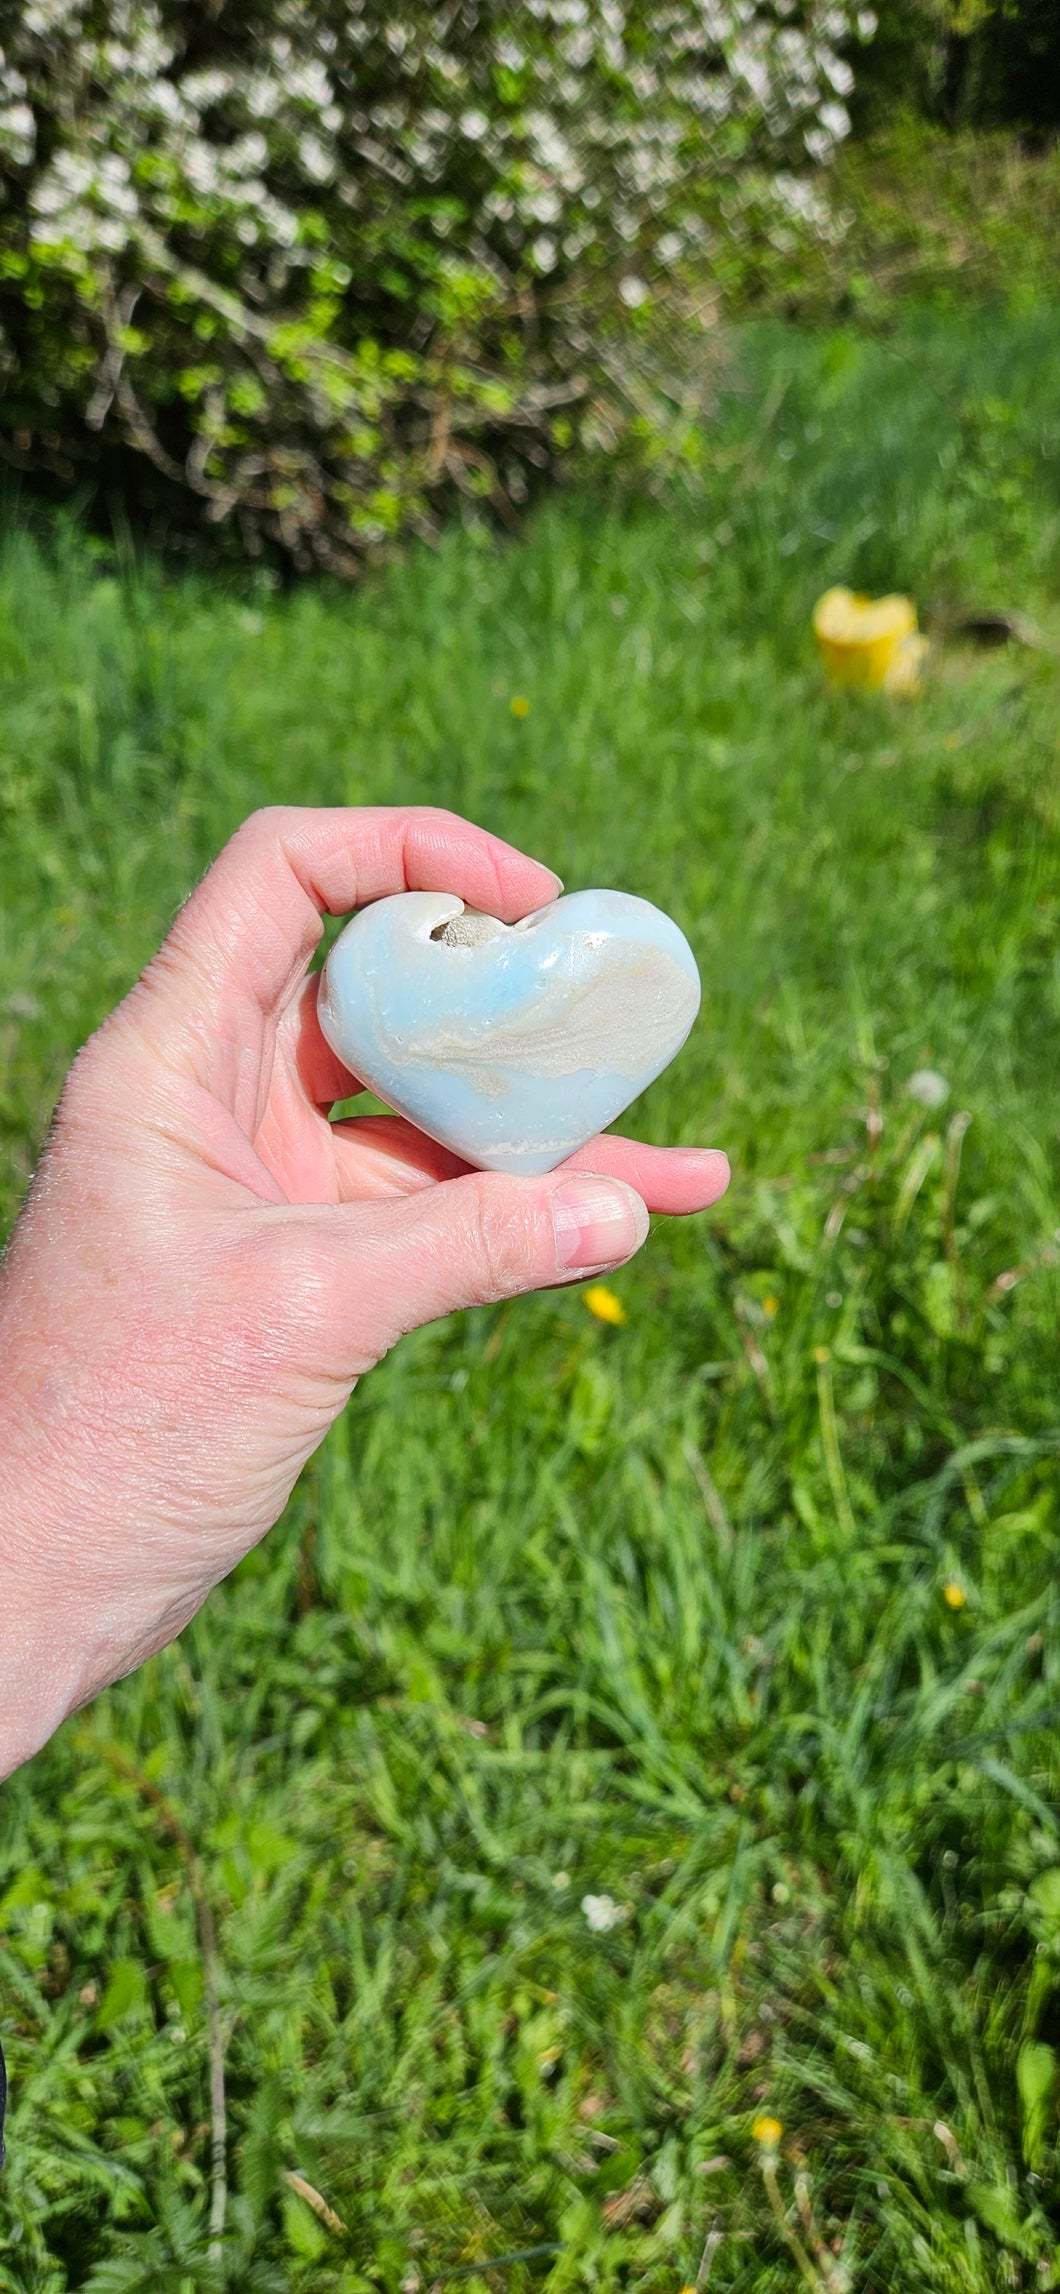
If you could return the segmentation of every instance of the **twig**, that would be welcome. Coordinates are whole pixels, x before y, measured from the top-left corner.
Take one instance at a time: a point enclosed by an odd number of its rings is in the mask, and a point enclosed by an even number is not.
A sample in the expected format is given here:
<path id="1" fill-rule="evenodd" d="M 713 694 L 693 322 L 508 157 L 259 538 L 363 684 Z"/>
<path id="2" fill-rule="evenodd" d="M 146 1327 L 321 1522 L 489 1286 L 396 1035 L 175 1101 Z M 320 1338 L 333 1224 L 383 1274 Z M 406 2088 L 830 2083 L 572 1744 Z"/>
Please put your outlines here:
<path id="1" fill-rule="evenodd" d="M 292 2192 L 304 2202 L 332 2234 L 338 2237 L 347 2237 L 347 2226 L 323 2197 L 307 2179 L 293 2170 L 284 2170 L 283 2179 Z"/>
<path id="2" fill-rule="evenodd" d="M 436 483 L 445 469 L 451 445 L 452 431 L 452 411 L 450 398 L 443 394 L 436 401 L 432 414 L 431 435 L 424 463 L 424 482 L 429 485 Z"/>
<path id="3" fill-rule="evenodd" d="M 445 457 L 444 470 L 462 493 L 476 497 L 466 475 L 468 468 L 481 470 L 487 482 L 488 498 L 500 518 L 510 531 L 517 534 L 521 531 L 519 518 L 500 481 L 495 465 L 489 456 L 464 440 L 451 439 Z"/>
<path id="4" fill-rule="evenodd" d="M 127 423 L 133 444 L 141 450 L 161 473 L 175 483 L 182 484 L 186 474 L 181 465 L 168 453 L 147 417 L 126 375 L 122 372 L 115 379 L 114 394 Z"/>
<path id="5" fill-rule="evenodd" d="M 126 349 L 119 339 L 120 332 L 129 326 L 142 290 L 139 285 L 127 285 L 116 299 L 107 291 L 104 301 L 106 340 L 107 346 L 95 391 L 85 413 L 86 424 L 93 430 L 101 430 L 122 376 L 126 353 Z"/>

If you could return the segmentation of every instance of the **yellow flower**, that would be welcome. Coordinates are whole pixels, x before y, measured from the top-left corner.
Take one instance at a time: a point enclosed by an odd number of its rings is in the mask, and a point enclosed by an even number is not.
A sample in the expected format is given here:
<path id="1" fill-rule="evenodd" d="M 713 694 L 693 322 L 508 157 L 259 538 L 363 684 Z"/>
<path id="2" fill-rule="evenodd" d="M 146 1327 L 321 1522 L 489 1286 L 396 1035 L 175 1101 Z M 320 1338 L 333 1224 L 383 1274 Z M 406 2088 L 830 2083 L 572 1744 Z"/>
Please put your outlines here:
<path id="1" fill-rule="evenodd" d="M 531 702 L 525 695 L 517 694 L 512 697 L 510 704 L 511 714 L 518 719 L 525 719 L 531 711 Z"/>
<path id="2" fill-rule="evenodd" d="M 772 1294 L 767 1294 L 762 1301 L 762 1310 L 766 1317 L 770 1319 L 774 1318 L 779 1310 L 779 1300 Z"/>
<path id="3" fill-rule="evenodd" d="M 752 2136 L 764 2149 L 776 2150 L 783 2132 L 783 2123 L 777 2118 L 767 2115 L 763 2115 L 756 2118 L 752 2126 Z"/>
<path id="4" fill-rule="evenodd" d="M 813 1351 L 813 1359 L 820 1368 L 825 1366 L 831 1361 L 831 1351 L 826 1345 L 817 1345 Z"/>
<path id="5" fill-rule="evenodd" d="M 966 1593 L 959 1581 L 949 1580 L 943 1588 L 943 1598 L 949 1608 L 956 1611 L 964 1607 L 967 1599 Z"/>
<path id="6" fill-rule="evenodd" d="M 626 1322 L 627 1316 L 621 1301 L 611 1289 L 601 1284 L 589 1285 L 583 1294 L 585 1305 L 594 1317 L 607 1324 L 619 1326 Z"/>

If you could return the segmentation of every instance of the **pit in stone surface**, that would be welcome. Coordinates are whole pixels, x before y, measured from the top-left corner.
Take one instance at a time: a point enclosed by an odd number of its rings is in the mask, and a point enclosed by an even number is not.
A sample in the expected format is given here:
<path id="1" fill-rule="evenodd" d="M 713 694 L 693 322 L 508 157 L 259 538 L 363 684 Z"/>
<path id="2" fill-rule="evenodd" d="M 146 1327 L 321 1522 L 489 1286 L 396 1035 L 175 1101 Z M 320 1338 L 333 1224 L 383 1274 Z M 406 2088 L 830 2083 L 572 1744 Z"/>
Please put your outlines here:
<path id="1" fill-rule="evenodd" d="M 430 935 L 431 940 L 449 946 L 473 946 L 489 940 L 503 933 L 506 928 L 499 920 L 483 913 L 465 909 L 462 914 L 435 928 Z"/>

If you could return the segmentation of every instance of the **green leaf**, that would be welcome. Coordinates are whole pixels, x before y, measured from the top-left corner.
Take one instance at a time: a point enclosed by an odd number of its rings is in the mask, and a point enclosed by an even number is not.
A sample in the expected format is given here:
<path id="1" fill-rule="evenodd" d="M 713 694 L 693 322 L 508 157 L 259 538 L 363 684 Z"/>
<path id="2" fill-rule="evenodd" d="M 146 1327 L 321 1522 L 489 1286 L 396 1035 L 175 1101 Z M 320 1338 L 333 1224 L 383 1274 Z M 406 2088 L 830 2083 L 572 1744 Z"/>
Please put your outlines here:
<path id="1" fill-rule="evenodd" d="M 146 2005 L 147 1987 L 144 1969 L 139 1961 L 127 1958 L 115 1960 L 112 1964 L 108 1980 L 94 2019 L 96 2029 L 101 2032 L 107 2031 L 125 2018 L 142 2012 Z"/>
<path id="2" fill-rule="evenodd" d="M 1043 1926 L 1060 1934 L 1060 1867 L 1053 1867 L 1038 1875 L 1030 1887 L 1029 1894 L 1041 1917 Z"/>
<path id="3" fill-rule="evenodd" d="M 1016 2077 L 1022 2112 L 1024 2156 L 1031 2167 L 1036 2167 L 1040 2158 L 1060 2068 L 1054 2050 L 1045 2042 L 1026 2042 L 1019 2051 L 1016 2067 Z"/>
<path id="4" fill-rule="evenodd" d="M 186 1959 L 171 1961 L 167 1971 L 169 1983 L 184 2020 L 190 2022 L 196 2013 L 203 1994 L 204 1982 L 202 1966 L 198 1960 Z"/>
<path id="5" fill-rule="evenodd" d="M 582 1364 L 574 1383 L 568 1420 L 569 1439 L 583 1454 L 591 1455 L 598 1451 L 604 1439 L 612 1413 L 614 1393 L 610 1375 L 602 1363 L 592 1358 Z"/>
<path id="6" fill-rule="evenodd" d="M 1002 2244 L 1032 2260 L 1036 2259 L 1040 2251 L 1039 2242 L 1017 2214 L 1011 2192 L 999 2185 L 971 2184 L 968 2189 L 968 2199 L 980 2220 Z"/>
<path id="7" fill-rule="evenodd" d="M 283 2199 L 283 2220 L 286 2239 L 293 2252 L 308 2260 L 315 2260 L 323 2254 L 330 2244 L 329 2236 L 305 2202 L 289 2191 Z"/>

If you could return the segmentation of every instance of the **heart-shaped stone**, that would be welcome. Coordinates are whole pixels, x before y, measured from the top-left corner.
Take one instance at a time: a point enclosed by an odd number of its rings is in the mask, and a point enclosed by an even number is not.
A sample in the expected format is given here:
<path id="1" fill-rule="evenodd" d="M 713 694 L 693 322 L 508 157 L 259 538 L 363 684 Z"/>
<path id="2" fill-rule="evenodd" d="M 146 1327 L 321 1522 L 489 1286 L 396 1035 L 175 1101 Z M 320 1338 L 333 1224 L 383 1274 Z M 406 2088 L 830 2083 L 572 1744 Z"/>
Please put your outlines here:
<path id="1" fill-rule="evenodd" d="M 699 975 L 689 944 L 670 918 L 640 897 L 599 889 L 565 896 L 510 926 L 467 908 L 456 895 L 417 891 L 381 899 L 356 914 L 335 942 L 324 968 L 317 1010 L 326 1040 L 355 1077 L 423 1131 L 478 1168 L 531 1175 L 551 1170 L 610 1123 L 670 1063 L 689 1033 L 700 1003 Z"/>

